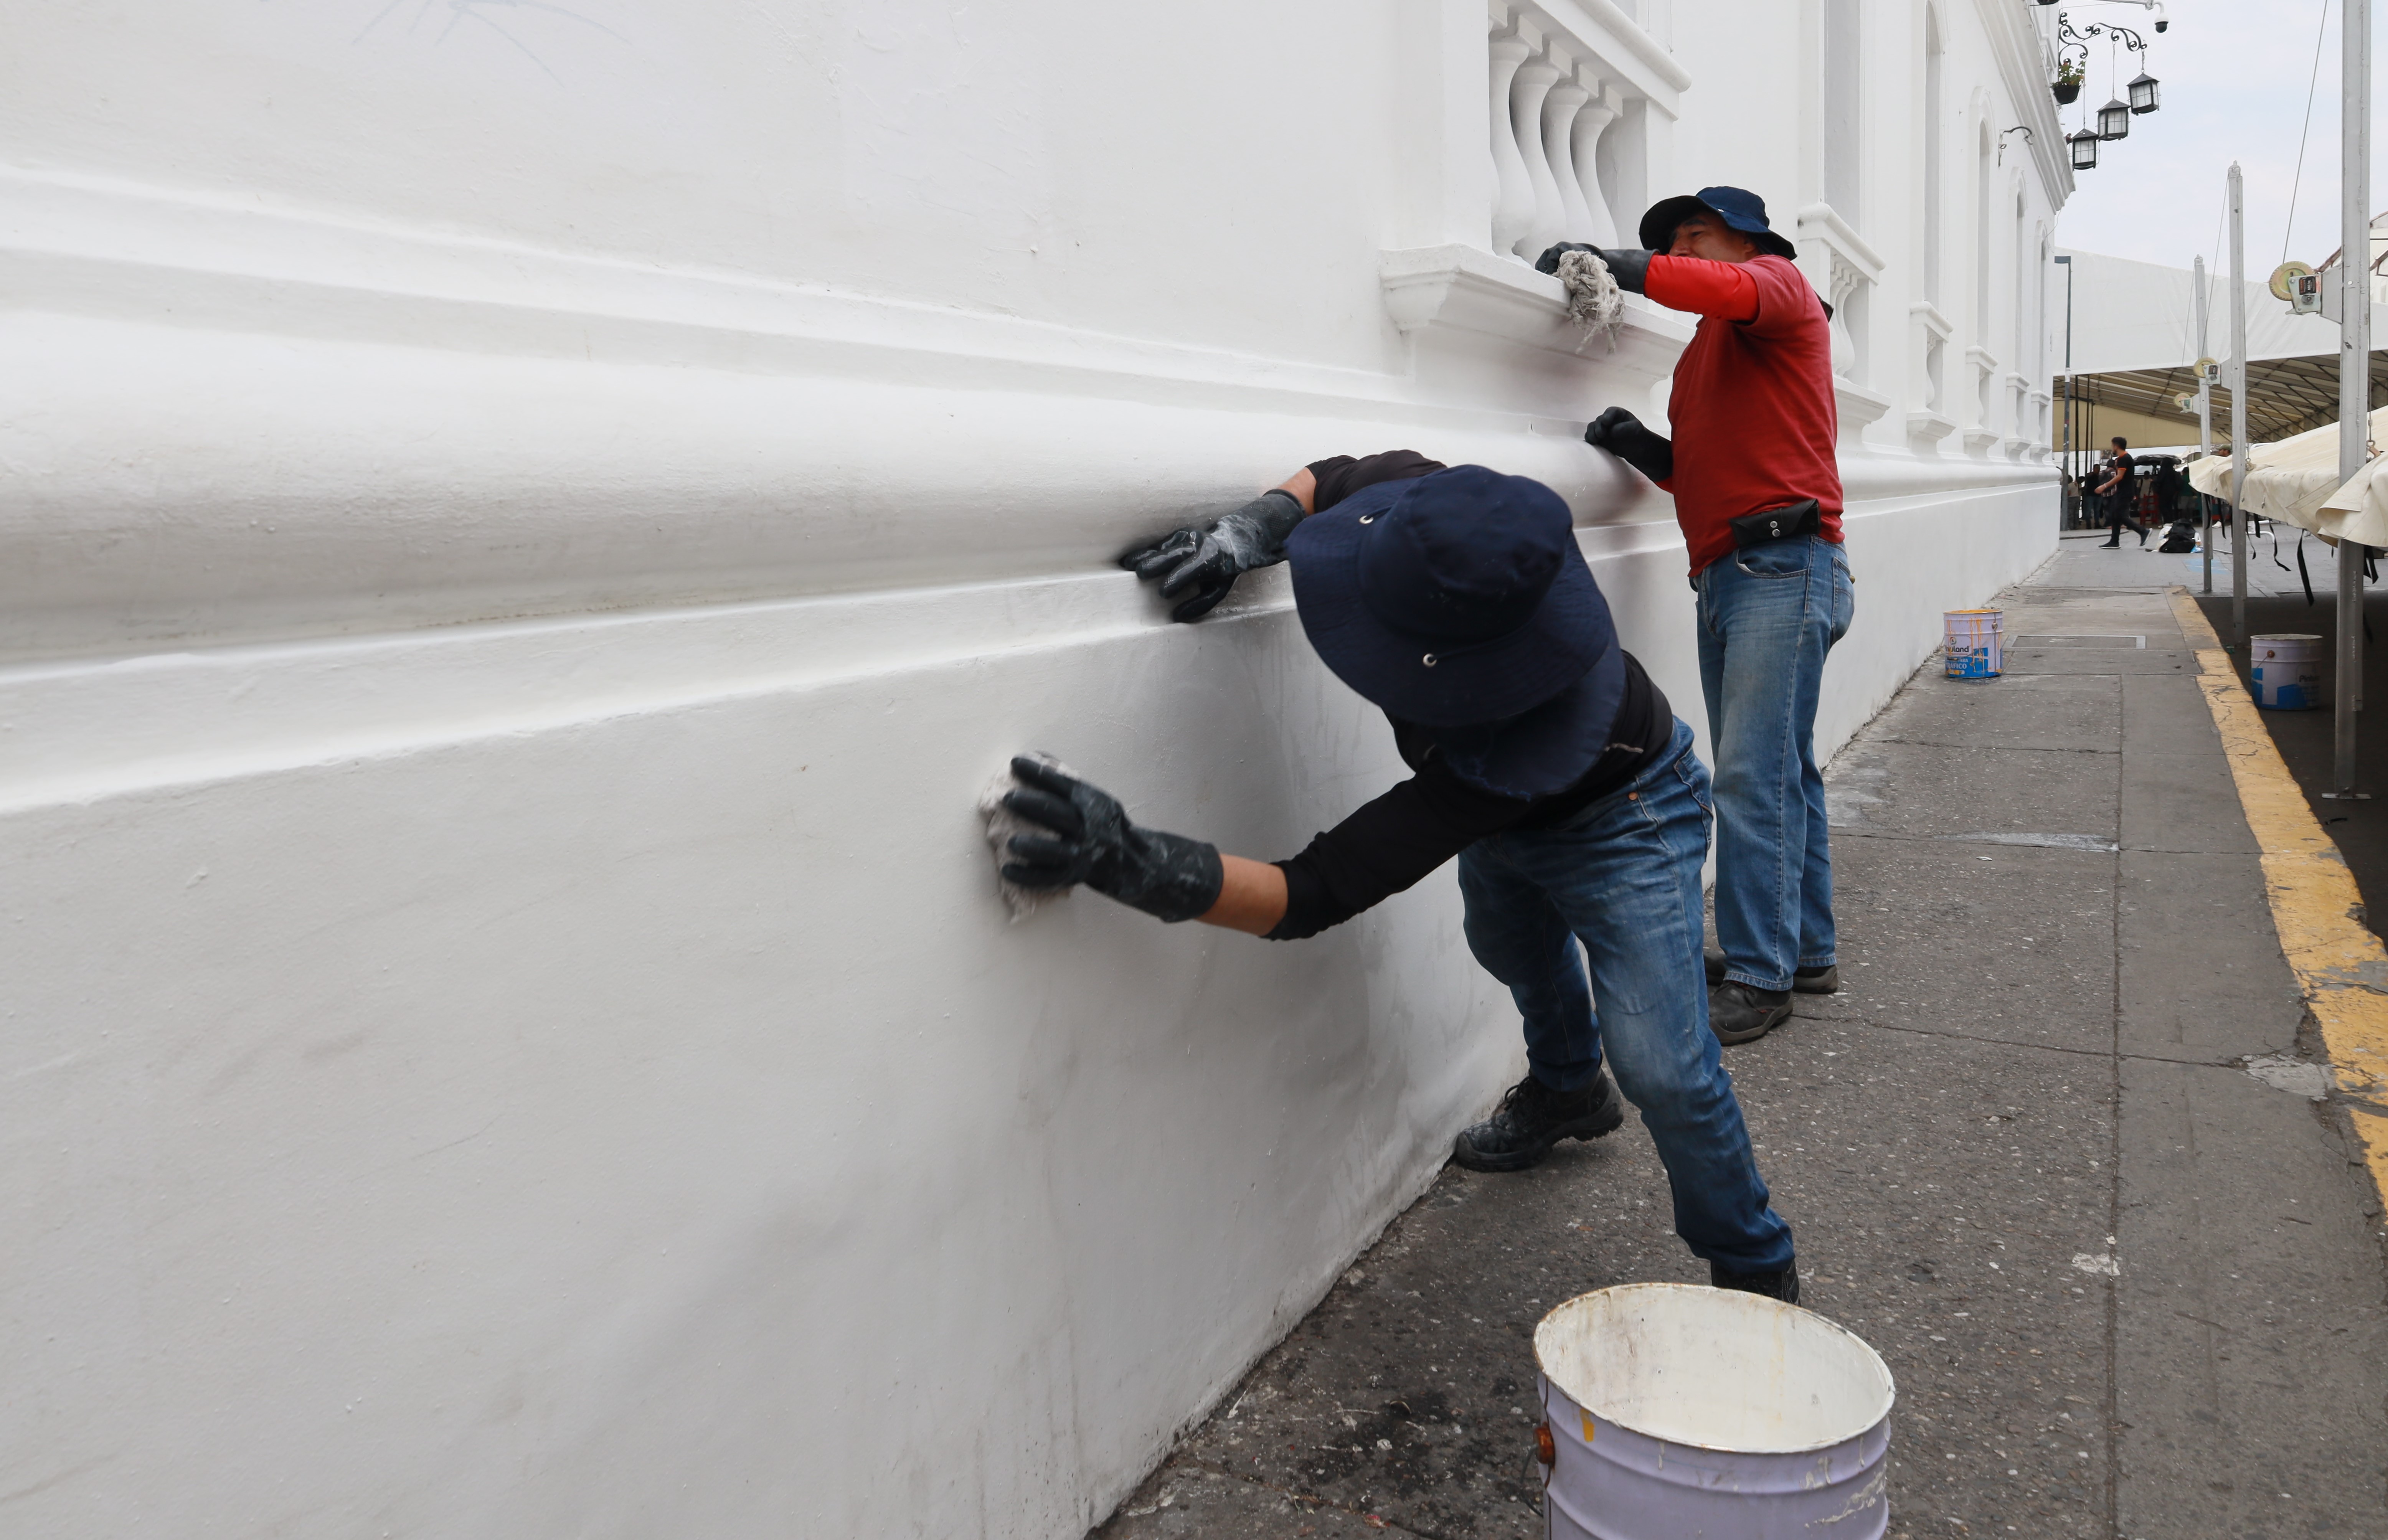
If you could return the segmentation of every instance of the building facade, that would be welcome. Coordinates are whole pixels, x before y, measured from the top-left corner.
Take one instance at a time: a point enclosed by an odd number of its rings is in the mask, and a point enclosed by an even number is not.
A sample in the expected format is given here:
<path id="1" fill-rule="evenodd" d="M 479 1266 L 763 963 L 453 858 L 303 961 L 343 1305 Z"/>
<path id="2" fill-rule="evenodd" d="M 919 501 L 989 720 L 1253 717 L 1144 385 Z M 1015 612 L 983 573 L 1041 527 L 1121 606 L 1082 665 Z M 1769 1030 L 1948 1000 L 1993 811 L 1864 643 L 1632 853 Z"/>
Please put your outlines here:
<path id="1" fill-rule="evenodd" d="M 2068 188 L 2033 8 L 2013 0 L 1236 0 L 1196 7 L 822 0 L 523 6 L 477 0 L 104 0 L 8 9 L 0 90 L 0 856 L 7 890 L 0 1484 L 20 1534 L 1069 1536 L 1098 1521 L 1416 1191 L 1521 1061 L 1513 1011 L 1467 957 L 1445 874 L 1312 943 L 1277 946 L 1078 898 L 1008 925 L 971 807 L 1011 752 L 1050 749 L 1155 821 L 1259 856 L 1287 854 L 1400 774 L 1387 729 L 1308 654 L 1279 568 L 1187 628 L 1109 564 L 1135 538 L 1245 498 L 1312 458 L 1403 446 L 1542 477 L 1566 495 L 1627 643 L 1697 726 L 1691 602 L 1668 498 L 1579 440 L 1584 421 L 1620 401 L 1658 422 L 1685 319 L 1635 301 L 1614 338 L 1582 340 L 1527 260 L 1555 236 L 1619 239 L 1655 197 L 1721 182 L 1757 190 L 1833 303 L 1858 622 L 1827 672 L 1821 736 L 1835 746 L 1936 647 L 1940 610 L 1977 603 L 2044 559 L 2058 518 L 2048 442 L 2049 229 Z"/>

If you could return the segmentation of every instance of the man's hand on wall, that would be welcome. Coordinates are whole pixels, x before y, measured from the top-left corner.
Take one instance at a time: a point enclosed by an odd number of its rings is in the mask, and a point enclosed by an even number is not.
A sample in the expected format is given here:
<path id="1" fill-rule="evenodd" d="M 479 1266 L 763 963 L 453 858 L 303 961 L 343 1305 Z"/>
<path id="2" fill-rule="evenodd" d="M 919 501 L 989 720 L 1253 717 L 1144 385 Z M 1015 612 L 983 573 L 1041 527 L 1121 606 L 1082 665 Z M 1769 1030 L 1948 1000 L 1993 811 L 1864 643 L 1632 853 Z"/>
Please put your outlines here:
<path id="1" fill-rule="evenodd" d="M 1003 877 L 1028 889 L 1061 888 L 1080 884 L 1167 922 L 1202 918 L 1219 899 L 1224 883 L 1223 860 L 1215 846 L 1191 838 L 1133 825 L 1117 800 L 1100 789 L 1035 759 L 1021 756 L 1012 761 L 1012 772 L 1023 787 L 1004 795 L 1003 805 L 1020 818 L 1050 831 L 1050 835 L 1015 834 L 1009 843 L 1013 859 L 1002 867 Z"/>
<path id="2" fill-rule="evenodd" d="M 1671 441 L 1648 429 L 1632 413 L 1621 407 L 1610 407 L 1588 426 L 1584 436 L 1586 443 L 1607 450 L 1631 465 L 1654 482 L 1663 482 L 1672 477 L 1674 467 Z"/>
<path id="3" fill-rule="evenodd" d="M 1295 494 L 1278 488 L 1205 526 L 1178 528 L 1157 542 L 1130 551 L 1119 562 L 1144 581 L 1159 581 L 1162 597 L 1181 600 L 1171 612 L 1174 621 L 1189 622 L 1207 613 L 1228 594 L 1238 576 L 1285 560 L 1284 541 L 1305 515 Z"/>

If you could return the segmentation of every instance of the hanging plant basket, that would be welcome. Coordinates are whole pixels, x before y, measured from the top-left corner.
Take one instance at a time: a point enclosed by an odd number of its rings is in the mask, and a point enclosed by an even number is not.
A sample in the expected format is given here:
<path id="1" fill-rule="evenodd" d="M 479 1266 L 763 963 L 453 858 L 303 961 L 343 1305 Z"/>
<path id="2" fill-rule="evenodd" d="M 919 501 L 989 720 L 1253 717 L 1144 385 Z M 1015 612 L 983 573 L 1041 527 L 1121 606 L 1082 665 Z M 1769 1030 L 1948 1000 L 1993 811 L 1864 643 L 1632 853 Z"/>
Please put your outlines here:
<path id="1" fill-rule="evenodd" d="M 2069 80 L 2060 79 L 2052 83 L 2051 88 L 2055 101 L 2061 105 L 2070 105 L 2077 101 L 2082 89 L 2082 83 L 2078 79 Z"/>

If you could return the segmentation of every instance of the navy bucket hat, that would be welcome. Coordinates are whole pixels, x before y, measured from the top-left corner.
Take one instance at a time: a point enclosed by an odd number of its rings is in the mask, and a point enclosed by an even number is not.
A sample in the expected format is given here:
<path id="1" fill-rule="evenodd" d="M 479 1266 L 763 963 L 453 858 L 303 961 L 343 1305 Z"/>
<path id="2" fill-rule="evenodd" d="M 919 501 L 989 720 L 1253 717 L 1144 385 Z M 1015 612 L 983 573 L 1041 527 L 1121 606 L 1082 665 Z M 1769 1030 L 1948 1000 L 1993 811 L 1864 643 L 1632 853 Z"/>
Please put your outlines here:
<path id="1" fill-rule="evenodd" d="M 1360 694 L 1396 718 L 1434 729 L 1485 724 L 1518 716 L 1575 686 L 1617 647 L 1613 621 L 1576 542 L 1566 503 L 1543 483 L 1463 465 L 1415 479 L 1377 484 L 1300 523 L 1288 541 L 1298 613 L 1311 643 L 1333 672 Z"/>
<path id="2" fill-rule="evenodd" d="M 1663 252 L 1671 245 L 1675 232 L 1686 221 L 1703 212 L 1717 215 L 1728 227 L 1747 235 L 1765 252 L 1796 261 L 1797 249 L 1787 239 L 1772 231 L 1761 197 L 1746 190 L 1723 185 L 1702 188 L 1697 195 L 1670 197 L 1653 206 L 1642 218 L 1637 235 L 1645 249 Z"/>

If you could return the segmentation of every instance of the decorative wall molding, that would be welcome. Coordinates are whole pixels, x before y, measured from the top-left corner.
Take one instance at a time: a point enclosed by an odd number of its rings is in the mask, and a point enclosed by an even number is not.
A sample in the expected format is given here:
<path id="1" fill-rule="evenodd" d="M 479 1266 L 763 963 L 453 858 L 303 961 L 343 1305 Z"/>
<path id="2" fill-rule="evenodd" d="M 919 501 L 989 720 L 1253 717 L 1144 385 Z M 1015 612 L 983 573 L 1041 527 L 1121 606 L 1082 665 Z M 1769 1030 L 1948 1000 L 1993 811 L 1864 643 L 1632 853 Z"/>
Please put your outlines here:
<path id="1" fill-rule="evenodd" d="M 1626 297 L 1624 322 L 1611 339 L 1589 339 L 1565 314 L 1566 290 L 1556 278 L 1471 247 L 1454 245 L 1382 253 L 1379 271 L 1388 311 L 1403 332 L 1413 334 L 1467 333 L 1582 360 L 1631 376 L 1645 387 L 1668 375 L 1693 334 L 1691 325 L 1635 296 Z"/>
<path id="2" fill-rule="evenodd" d="M 1889 398 L 1845 379 L 1835 379 L 1835 386 L 1839 438 L 1845 446 L 1861 440 L 1864 430 L 1890 410 L 1892 403 Z"/>

